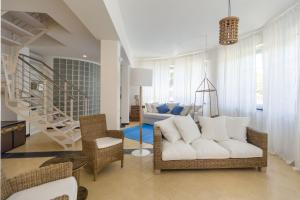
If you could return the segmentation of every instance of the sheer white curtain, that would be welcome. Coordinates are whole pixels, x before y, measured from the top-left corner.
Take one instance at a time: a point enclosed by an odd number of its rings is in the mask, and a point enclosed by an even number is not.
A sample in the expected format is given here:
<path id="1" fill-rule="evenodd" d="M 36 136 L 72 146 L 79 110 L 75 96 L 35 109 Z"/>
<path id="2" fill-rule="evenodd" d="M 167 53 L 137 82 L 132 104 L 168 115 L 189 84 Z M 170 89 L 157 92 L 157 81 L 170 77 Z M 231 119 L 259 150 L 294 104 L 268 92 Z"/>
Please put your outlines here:
<path id="1" fill-rule="evenodd" d="M 218 50 L 218 84 L 219 102 L 220 110 L 221 114 L 225 115 L 234 116 L 247 116 L 251 117 L 252 123 L 255 127 L 256 105 L 256 66 L 255 68 L 256 60 L 256 47 L 259 41 L 259 36 L 256 35 L 248 37 L 247 39 L 240 40 L 237 44 L 229 46 L 221 47 Z"/>
<path id="2" fill-rule="evenodd" d="M 193 104 L 194 102 L 194 98 L 195 92 L 200 83 L 204 77 L 205 67 L 205 54 L 203 53 L 199 53 L 199 54 L 183 56 L 174 59 L 174 80 L 172 96 L 173 96 L 175 102 L 178 102 L 184 104 Z"/>
<path id="3" fill-rule="evenodd" d="M 300 44 L 299 40 L 300 28 L 300 3 L 285 14 L 266 26 L 263 32 L 264 46 L 264 116 L 266 129 L 269 134 L 269 148 L 271 152 L 279 155 L 289 163 L 295 162 L 296 169 L 300 170 L 300 115 L 300 93 Z"/>
<path id="4" fill-rule="evenodd" d="M 152 69 L 153 77 L 153 82 L 152 87 L 144 87 L 143 90 L 143 102 L 158 102 L 162 103 L 164 102 L 168 102 L 169 98 L 169 93 L 170 73 L 170 69 L 171 61 L 167 59 L 163 59 L 165 60 L 150 60 L 140 61 L 135 65 L 138 67 L 143 68 Z"/>

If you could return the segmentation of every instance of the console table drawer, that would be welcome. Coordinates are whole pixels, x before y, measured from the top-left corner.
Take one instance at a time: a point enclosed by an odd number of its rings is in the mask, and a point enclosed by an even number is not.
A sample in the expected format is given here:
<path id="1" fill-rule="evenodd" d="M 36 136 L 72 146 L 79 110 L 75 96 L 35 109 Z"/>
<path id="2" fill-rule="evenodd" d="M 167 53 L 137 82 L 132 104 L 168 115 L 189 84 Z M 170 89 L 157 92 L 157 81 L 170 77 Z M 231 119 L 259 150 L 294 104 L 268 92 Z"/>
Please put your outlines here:
<path id="1" fill-rule="evenodd" d="M 17 127 L 14 132 L 13 136 L 14 146 L 13 146 L 14 148 L 19 146 L 25 144 L 26 138 L 26 125 L 24 124 L 18 124 Z"/>
<path id="2" fill-rule="evenodd" d="M 11 128 L 3 128 L 1 131 L 1 153 L 8 151 L 12 149 L 13 149 L 13 136 L 12 138 L 13 133 L 13 129 Z"/>
<path id="3" fill-rule="evenodd" d="M 2 121 L 1 128 L 2 128 L 1 133 L 1 153 L 8 151 L 12 149 L 21 145 L 25 144 L 26 140 L 26 125 L 25 121 Z"/>

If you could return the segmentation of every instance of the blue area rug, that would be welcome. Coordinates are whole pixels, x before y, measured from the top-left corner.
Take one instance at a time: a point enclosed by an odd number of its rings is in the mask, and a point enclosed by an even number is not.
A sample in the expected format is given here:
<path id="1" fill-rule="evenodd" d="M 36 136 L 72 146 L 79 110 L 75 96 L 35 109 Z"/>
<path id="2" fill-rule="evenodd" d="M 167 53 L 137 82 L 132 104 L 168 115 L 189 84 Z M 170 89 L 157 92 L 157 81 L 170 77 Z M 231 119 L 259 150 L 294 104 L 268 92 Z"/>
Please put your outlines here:
<path id="1" fill-rule="evenodd" d="M 153 127 L 152 125 L 144 124 L 143 127 L 143 141 L 144 143 L 153 144 Z M 124 129 L 123 131 L 126 138 L 134 140 L 139 141 L 139 126 L 134 126 L 136 127 L 132 127 Z"/>

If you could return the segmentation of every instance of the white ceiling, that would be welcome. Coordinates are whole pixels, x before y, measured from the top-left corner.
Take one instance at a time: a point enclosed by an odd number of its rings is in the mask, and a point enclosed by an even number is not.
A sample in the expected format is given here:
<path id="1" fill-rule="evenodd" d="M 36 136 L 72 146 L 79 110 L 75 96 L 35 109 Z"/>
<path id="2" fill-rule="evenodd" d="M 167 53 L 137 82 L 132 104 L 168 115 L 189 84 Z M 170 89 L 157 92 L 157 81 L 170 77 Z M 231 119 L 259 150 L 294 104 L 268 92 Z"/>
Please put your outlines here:
<path id="1" fill-rule="evenodd" d="M 134 57 L 138 58 L 145 57 L 154 57 L 173 56 L 179 54 L 197 50 L 204 49 L 205 45 L 203 35 L 208 34 L 208 48 L 215 47 L 218 43 L 218 32 L 219 20 L 227 15 L 227 0 L 118 0 L 126 31 L 131 48 Z M 268 21 L 278 14 L 279 14 L 299 0 L 232 0 L 232 15 L 240 17 L 240 35 L 244 34 L 262 27 Z"/>
<path id="2" fill-rule="evenodd" d="M 99 39 L 118 39 L 113 25 L 107 12 L 103 12 L 105 9 L 104 5 L 99 3 L 98 8 L 101 13 L 100 17 L 98 16 L 90 17 L 92 21 L 98 21 L 98 34 L 96 39 L 78 17 L 69 7 L 63 0 L 2 0 L 2 10 L 14 11 L 35 12 L 46 13 L 59 24 L 52 24 L 49 29 L 48 33 L 30 45 L 30 49 L 35 52 L 44 56 L 54 56 L 69 57 L 82 58 L 82 54 L 86 54 L 88 59 L 96 62 L 100 62 L 100 43 Z M 86 10 L 93 8 L 90 5 L 81 1 L 81 7 Z"/>

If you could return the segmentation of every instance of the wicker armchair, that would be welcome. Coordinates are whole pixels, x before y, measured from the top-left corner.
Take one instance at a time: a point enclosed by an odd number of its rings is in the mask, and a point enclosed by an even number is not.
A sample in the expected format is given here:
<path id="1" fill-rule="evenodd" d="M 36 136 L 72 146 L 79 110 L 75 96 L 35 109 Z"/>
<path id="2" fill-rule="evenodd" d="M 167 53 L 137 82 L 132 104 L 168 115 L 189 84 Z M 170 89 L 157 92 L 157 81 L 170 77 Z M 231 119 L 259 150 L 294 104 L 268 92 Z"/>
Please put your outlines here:
<path id="1" fill-rule="evenodd" d="M 121 169 L 123 166 L 123 159 L 124 161 L 123 151 L 124 139 L 123 132 L 119 130 L 107 130 L 106 119 L 105 114 L 97 114 L 99 115 L 84 116 L 80 118 L 80 126 L 82 138 L 82 146 L 83 152 L 88 158 L 88 163 L 87 167 L 88 167 L 92 170 L 94 177 L 94 181 L 96 181 L 96 177 L 99 172 L 107 165 L 115 161 L 121 161 Z M 121 139 L 122 142 L 114 145 L 103 148 L 98 148 L 96 140 L 100 138 L 105 138 L 103 137 L 108 137 Z"/>
<path id="2" fill-rule="evenodd" d="M 4 200 L 8 198 L 13 194 L 18 192 L 24 190 L 37 186 L 50 182 L 70 177 L 72 176 L 72 163 L 70 162 L 65 162 L 67 163 L 62 163 L 40 168 L 17 176 L 9 179 L 6 179 L 6 178 L 3 172 L 1 172 L 1 200 Z M 54 198 L 54 200 L 69 200 L 69 197 L 67 195 L 64 195 Z"/>

